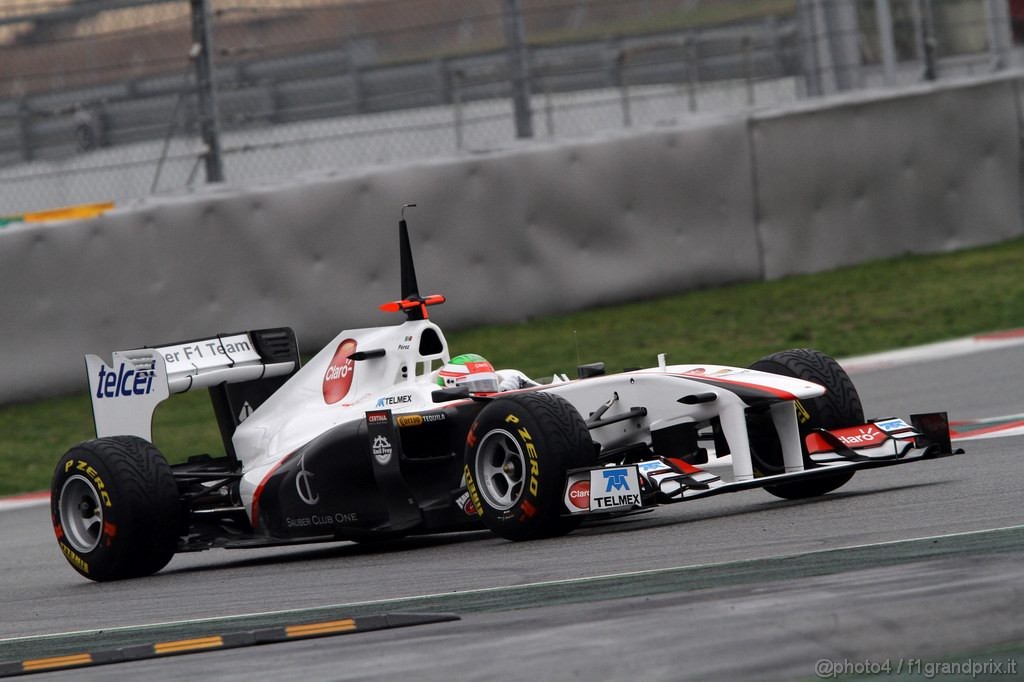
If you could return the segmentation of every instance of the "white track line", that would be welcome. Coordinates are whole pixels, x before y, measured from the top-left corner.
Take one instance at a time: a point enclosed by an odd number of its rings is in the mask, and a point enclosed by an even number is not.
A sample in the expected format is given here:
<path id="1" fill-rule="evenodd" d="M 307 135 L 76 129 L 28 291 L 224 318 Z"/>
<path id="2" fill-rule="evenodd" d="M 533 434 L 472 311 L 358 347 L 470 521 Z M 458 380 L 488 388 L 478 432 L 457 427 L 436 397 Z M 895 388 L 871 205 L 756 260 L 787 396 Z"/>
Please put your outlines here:
<path id="1" fill-rule="evenodd" d="M 44 505 L 49 502 L 50 496 L 49 491 L 41 491 L 39 492 L 29 493 L 0 498 L 0 511 L 10 510 Z"/>
<path id="2" fill-rule="evenodd" d="M 855 357 L 839 360 L 840 365 L 851 374 L 966 355 L 1024 345 L 1024 328 L 1001 332 L 978 335 L 902 349 Z"/>

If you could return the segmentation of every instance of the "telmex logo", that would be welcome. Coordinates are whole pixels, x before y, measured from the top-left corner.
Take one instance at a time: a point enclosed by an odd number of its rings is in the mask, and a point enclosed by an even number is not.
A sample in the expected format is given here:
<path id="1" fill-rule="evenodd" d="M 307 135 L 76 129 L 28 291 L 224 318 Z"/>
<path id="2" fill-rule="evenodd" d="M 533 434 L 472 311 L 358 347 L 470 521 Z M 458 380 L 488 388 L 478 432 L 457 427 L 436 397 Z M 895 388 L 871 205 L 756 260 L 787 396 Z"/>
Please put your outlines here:
<path id="1" fill-rule="evenodd" d="M 126 364 L 122 363 L 116 372 L 101 365 L 98 374 L 96 399 L 125 397 L 136 395 L 146 395 L 152 392 L 153 372 L 149 370 L 142 370 L 128 369 Z"/>
<path id="2" fill-rule="evenodd" d="M 628 492 L 630 489 L 627 477 L 629 473 L 625 470 L 620 469 L 603 472 L 604 477 L 607 483 L 606 492 L 610 492 L 614 490 L 623 490 Z"/>
<path id="3" fill-rule="evenodd" d="M 398 395 L 400 396 L 384 397 L 379 399 L 376 404 L 377 407 L 383 407 L 389 405 L 393 405 L 412 402 L 412 395 Z"/>
<path id="4" fill-rule="evenodd" d="M 357 344 L 354 339 L 345 339 L 339 345 L 325 373 L 323 381 L 323 394 L 326 404 L 334 404 L 343 399 L 350 389 L 353 378 L 355 363 L 350 357 L 355 352 Z"/>
<path id="5" fill-rule="evenodd" d="M 893 419 L 891 420 L 876 422 L 876 426 L 886 432 L 890 432 L 914 429 L 911 425 L 907 424 L 903 419 Z"/>

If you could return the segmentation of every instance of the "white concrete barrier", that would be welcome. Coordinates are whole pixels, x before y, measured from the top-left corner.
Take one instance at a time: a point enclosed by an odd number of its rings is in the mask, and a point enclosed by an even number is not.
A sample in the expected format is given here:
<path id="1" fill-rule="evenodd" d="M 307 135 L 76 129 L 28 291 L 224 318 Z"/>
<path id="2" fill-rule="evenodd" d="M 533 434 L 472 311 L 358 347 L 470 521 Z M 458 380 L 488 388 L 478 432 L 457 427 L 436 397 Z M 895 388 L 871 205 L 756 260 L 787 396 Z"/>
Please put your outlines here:
<path id="1" fill-rule="evenodd" d="M 417 203 L 409 217 L 422 293 L 444 293 L 450 299 L 437 318 L 450 327 L 509 321 L 711 286 L 822 270 L 905 253 L 947 251 L 1022 235 L 1020 84 L 1010 77 L 876 95 L 862 94 L 836 101 L 581 141 L 533 145 L 477 157 L 306 178 L 277 186 L 207 188 L 191 196 L 147 201 L 91 220 L 58 224 L 10 226 L 0 232 L 0 402 L 18 402 L 83 388 L 83 355 L 267 326 L 292 325 L 304 349 L 313 350 L 341 329 L 390 322 L 375 306 L 399 295 L 396 221 L 402 204 Z"/>

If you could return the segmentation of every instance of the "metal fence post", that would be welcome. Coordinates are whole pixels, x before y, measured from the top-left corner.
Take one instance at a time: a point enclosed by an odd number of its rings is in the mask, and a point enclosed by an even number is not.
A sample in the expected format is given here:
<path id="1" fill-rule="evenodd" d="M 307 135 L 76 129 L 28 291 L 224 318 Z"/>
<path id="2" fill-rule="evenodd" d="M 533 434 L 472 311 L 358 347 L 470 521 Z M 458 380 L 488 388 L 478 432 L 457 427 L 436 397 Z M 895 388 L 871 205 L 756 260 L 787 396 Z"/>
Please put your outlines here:
<path id="1" fill-rule="evenodd" d="M 542 81 L 541 85 L 544 96 L 544 103 L 546 130 L 548 137 L 554 137 L 555 133 L 555 129 L 553 105 L 552 97 L 550 89 L 546 81 Z"/>
<path id="2" fill-rule="evenodd" d="M 876 22 L 881 53 L 885 85 L 890 86 L 896 85 L 896 62 L 893 20 L 891 8 L 891 0 L 875 0 Z"/>
<path id="3" fill-rule="evenodd" d="M 460 69 L 455 69 L 451 74 L 451 91 L 452 95 L 453 123 L 455 138 L 455 145 L 456 149 L 461 151 L 463 147 L 463 122 L 462 89 L 464 76 L 464 72 Z"/>
<path id="4" fill-rule="evenodd" d="M 923 62 L 923 79 L 929 81 L 936 80 L 937 76 L 936 59 L 936 41 L 934 33 L 934 23 L 931 0 L 913 0 L 912 7 L 915 25 L 916 41 L 919 55 Z"/>
<path id="5" fill-rule="evenodd" d="M 993 64 L 995 71 L 1009 68 L 1011 60 L 1011 48 L 1013 40 L 1009 9 L 1009 4 L 1004 0 L 988 0 L 985 4 L 985 12 L 988 29 L 990 48 L 993 55 Z"/>
<path id="6" fill-rule="evenodd" d="M 824 94 L 822 67 L 819 60 L 817 6 L 813 0 L 797 0 L 797 17 L 799 50 L 805 97 L 816 97 Z"/>
<path id="7" fill-rule="evenodd" d="M 688 103 L 689 112 L 696 112 L 698 108 L 697 93 L 698 85 L 700 77 L 699 70 L 699 61 L 698 46 L 696 34 L 690 32 L 685 41 L 687 55 Z"/>
<path id="8" fill-rule="evenodd" d="M 192 17 L 192 32 L 193 44 L 191 54 L 195 60 L 201 136 L 205 147 L 204 157 L 207 183 L 224 181 L 219 134 L 219 115 L 216 98 L 216 89 L 214 76 L 209 4 L 209 0 L 190 0 Z"/>
<path id="9" fill-rule="evenodd" d="M 856 7 L 850 0 L 805 0 L 797 5 L 799 28 L 801 35 L 801 55 L 807 95 L 813 96 L 853 89 L 859 85 L 862 75 L 860 71 L 861 63 Z"/>
<path id="10" fill-rule="evenodd" d="M 859 42 L 859 31 L 856 6 L 852 0 L 831 0 L 822 4 L 822 10 L 827 32 L 833 75 L 836 89 L 841 91 L 853 89 L 860 86 L 862 77 L 861 68 L 861 56 Z"/>
<path id="11" fill-rule="evenodd" d="M 533 138 L 532 116 L 530 99 L 529 66 L 524 37 L 524 27 L 519 0 L 504 0 L 504 21 L 508 52 L 508 57 L 512 87 L 512 95 L 517 138 Z"/>
<path id="12" fill-rule="evenodd" d="M 752 40 L 749 34 L 744 34 L 741 40 L 741 45 L 743 54 L 744 70 L 744 78 L 745 82 L 747 106 L 752 108 L 756 102 L 754 91 L 753 76 Z"/>
<path id="13" fill-rule="evenodd" d="M 628 70 L 629 53 L 625 48 L 621 48 L 617 56 L 616 62 L 621 104 L 623 119 L 623 126 L 627 128 L 632 126 L 631 105 L 629 95 Z"/>
<path id="14" fill-rule="evenodd" d="M 19 144 L 22 160 L 27 161 L 32 161 L 35 157 L 32 140 L 32 113 L 25 99 L 22 99 L 18 105 L 17 116 L 19 135 Z"/>

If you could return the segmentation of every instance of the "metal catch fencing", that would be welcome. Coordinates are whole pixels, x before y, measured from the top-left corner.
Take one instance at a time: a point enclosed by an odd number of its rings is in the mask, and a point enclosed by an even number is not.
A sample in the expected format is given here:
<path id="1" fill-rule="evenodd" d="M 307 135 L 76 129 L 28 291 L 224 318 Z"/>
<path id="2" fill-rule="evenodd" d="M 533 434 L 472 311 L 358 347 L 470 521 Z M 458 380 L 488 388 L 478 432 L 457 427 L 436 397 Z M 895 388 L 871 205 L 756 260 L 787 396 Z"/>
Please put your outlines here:
<path id="1" fill-rule="evenodd" d="M 894 87 L 931 79 L 989 73 L 1020 64 L 1024 7 L 1018 0 L 20 0 L 0 7 L 0 216 L 97 201 L 125 202 L 210 181 L 271 182 L 305 173 L 333 171 L 507 147 L 524 139 L 568 138 L 608 130 L 678 123 L 694 116 L 782 103 L 867 87 Z"/>

